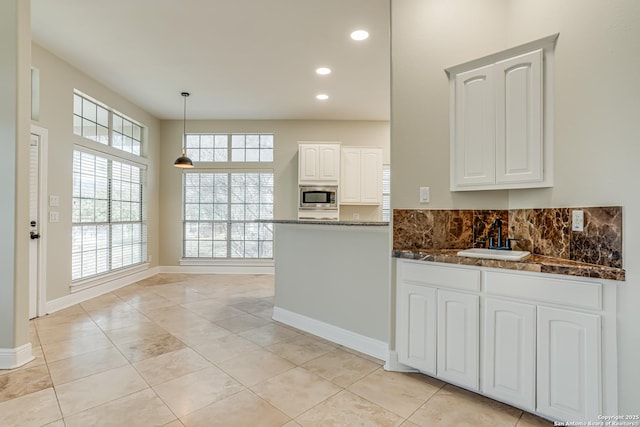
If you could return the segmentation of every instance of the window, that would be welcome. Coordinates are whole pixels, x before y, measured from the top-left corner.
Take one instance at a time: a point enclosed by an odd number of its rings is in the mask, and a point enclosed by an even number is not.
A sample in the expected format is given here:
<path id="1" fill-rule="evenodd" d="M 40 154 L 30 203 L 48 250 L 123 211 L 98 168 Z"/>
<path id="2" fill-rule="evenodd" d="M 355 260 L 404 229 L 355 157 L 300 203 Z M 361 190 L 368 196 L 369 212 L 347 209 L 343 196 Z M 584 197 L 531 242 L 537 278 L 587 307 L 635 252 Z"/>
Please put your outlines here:
<path id="1" fill-rule="evenodd" d="M 147 262 L 147 236 L 143 197 L 145 189 L 144 176 L 146 160 L 140 156 L 142 150 L 143 128 L 131 119 L 80 93 L 74 91 L 73 121 L 74 133 L 80 137 L 75 139 L 75 148 L 73 153 L 72 214 L 72 281 L 76 282 Z"/>
<path id="2" fill-rule="evenodd" d="M 72 260 L 72 280 L 76 281 L 129 266 L 146 262 L 146 225 L 143 220 L 142 185 L 142 169 L 132 165 L 75 149 L 73 157 Z"/>
<path id="3" fill-rule="evenodd" d="M 383 181 L 382 186 L 382 221 L 390 221 L 391 214 L 390 191 L 390 181 L 391 177 L 390 170 L 390 166 L 386 165 L 383 168 L 383 172 L 382 177 Z"/>
<path id="4" fill-rule="evenodd" d="M 120 114 L 112 111 L 106 107 L 101 105 L 78 93 L 74 93 L 74 133 L 85 138 L 99 143 L 105 145 L 109 145 L 115 148 L 138 156 L 141 154 L 142 136 L 142 127 L 131 120 Z M 108 132 L 111 128 L 112 132 Z"/>
<path id="5" fill-rule="evenodd" d="M 195 162 L 273 162 L 273 157 L 274 141 L 273 134 L 189 134 L 186 138 L 186 155 Z"/>
<path id="6" fill-rule="evenodd" d="M 186 138 L 186 155 L 195 162 L 233 163 L 234 170 L 183 172 L 183 258 L 188 259 L 273 259 L 273 226 L 269 223 L 256 223 L 257 219 L 267 220 L 273 219 L 274 193 L 274 175 L 272 169 L 256 169 L 256 163 L 273 163 L 274 134 L 239 134 L 189 134 Z"/>
<path id="7" fill-rule="evenodd" d="M 273 219 L 273 203 L 274 177 L 273 172 L 237 172 L 187 172 L 183 173 L 184 197 L 183 203 L 184 211 L 184 237 L 183 254 L 184 258 L 234 259 L 249 258 L 273 258 L 273 226 L 269 223 L 256 223 L 255 219 Z"/>

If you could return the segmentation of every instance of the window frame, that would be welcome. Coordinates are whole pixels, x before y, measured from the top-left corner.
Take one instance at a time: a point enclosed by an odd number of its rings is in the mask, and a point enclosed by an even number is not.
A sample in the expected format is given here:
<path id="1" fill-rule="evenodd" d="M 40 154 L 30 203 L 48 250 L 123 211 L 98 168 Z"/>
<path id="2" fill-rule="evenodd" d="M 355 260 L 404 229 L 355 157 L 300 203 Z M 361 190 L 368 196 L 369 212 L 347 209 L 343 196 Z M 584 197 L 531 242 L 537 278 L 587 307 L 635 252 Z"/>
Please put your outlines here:
<path id="1" fill-rule="evenodd" d="M 268 221 L 273 219 L 275 206 L 275 172 L 273 168 L 257 168 L 239 167 L 237 168 L 199 168 L 182 171 L 182 195 L 181 208 L 182 232 L 181 265 L 207 265 L 230 264 L 246 265 L 255 264 L 273 264 L 273 225 Z M 233 220 L 231 216 L 232 206 L 242 203 L 232 203 L 231 188 L 231 174 L 269 174 L 273 183 L 271 188 L 272 194 L 272 202 L 265 205 L 271 205 L 271 218 L 258 218 L 266 222 L 257 222 L 258 227 L 270 227 L 271 239 L 263 239 L 259 236 L 256 241 L 259 247 L 262 242 L 270 242 L 271 252 L 271 257 L 232 257 L 232 230 L 233 224 L 251 224 L 256 223 L 257 219 Z M 188 174 L 222 174 L 227 175 L 226 194 L 226 218 L 221 220 L 186 220 L 186 205 L 187 189 L 186 182 Z M 213 256 L 209 257 L 200 256 L 194 257 L 186 256 L 187 249 L 186 245 L 187 239 L 187 223 L 200 223 L 223 224 L 227 225 L 225 244 L 226 248 L 226 257 Z M 258 203 L 258 210 L 264 203 Z"/>
<path id="2" fill-rule="evenodd" d="M 74 173 L 74 159 L 76 151 L 99 157 L 107 160 L 109 167 L 108 185 L 109 191 L 109 211 L 113 202 L 111 193 L 112 179 L 112 170 L 111 165 L 113 161 L 128 165 L 140 169 L 140 221 L 111 221 L 111 212 L 109 212 L 109 244 L 108 248 L 109 256 L 109 269 L 104 272 L 86 276 L 75 279 L 71 278 L 70 284 L 71 292 L 76 292 L 137 272 L 147 270 L 149 266 L 148 256 L 147 215 L 147 173 L 150 163 L 145 156 L 148 129 L 141 123 L 118 111 L 77 90 L 73 90 L 73 97 L 79 95 L 107 110 L 109 117 L 109 143 L 105 144 L 77 134 L 72 122 L 72 177 Z M 122 267 L 112 268 L 113 235 L 112 231 L 114 225 L 130 223 L 141 224 L 141 235 L 142 255 L 139 263 L 131 264 Z M 112 126 L 114 113 L 140 127 L 140 155 L 125 151 L 111 145 L 113 130 Z M 71 228 L 72 236 L 74 228 L 95 223 L 75 222 L 72 216 L 71 221 Z M 73 268 L 73 256 L 72 248 L 69 248 L 72 260 L 71 268 Z M 72 201 L 74 192 L 74 185 L 72 181 Z M 72 118 L 76 116 L 72 107 Z"/>
<path id="3" fill-rule="evenodd" d="M 146 136 L 146 129 L 144 125 L 123 113 L 114 109 L 92 97 L 76 89 L 73 92 L 73 106 L 72 110 L 73 126 L 73 135 L 78 138 L 84 141 L 89 141 L 103 147 L 107 147 L 117 152 L 127 154 L 136 157 L 144 157 Z M 115 134 L 119 134 L 124 140 L 127 136 L 138 143 L 138 153 L 118 147 L 114 144 Z M 84 114 L 85 101 L 90 104 L 94 104 L 96 108 L 96 115 L 94 119 L 90 116 Z M 95 137 L 85 136 L 85 122 L 94 123 L 96 128 Z M 131 135 L 128 135 L 124 128 L 123 122 L 128 122 L 132 127 Z M 82 105 L 80 114 L 76 114 L 76 99 L 79 98 Z M 98 127 L 105 133 L 106 141 L 100 141 Z M 119 130 L 115 129 L 115 123 L 114 116 L 117 116 L 121 123 Z M 107 118 L 99 119 L 99 111 L 103 111 Z M 78 134 L 78 125 L 80 129 Z M 137 132 L 138 138 L 135 138 Z"/>
<path id="4" fill-rule="evenodd" d="M 191 158 L 194 163 L 206 164 L 215 166 L 218 165 L 228 167 L 233 167 L 245 165 L 256 165 L 273 164 L 275 155 L 275 135 L 271 132 L 219 132 L 215 133 L 199 132 L 187 133 L 185 144 L 187 157 Z M 258 137 L 258 147 L 248 147 L 246 142 L 249 137 Z M 253 160 L 246 160 L 248 150 L 257 150 L 257 159 Z M 203 148 L 202 143 L 203 137 L 212 137 L 212 146 Z M 211 160 L 202 160 L 201 150 L 211 150 Z M 217 142 L 219 137 L 224 137 L 226 140 L 226 147 L 221 147 Z M 245 142 L 242 146 L 234 145 L 238 137 L 243 137 Z M 239 153 L 242 150 L 244 160 L 234 160 L 235 153 Z M 225 153 L 225 160 L 215 160 L 217 155 L 221 155 L 223 149 Z M 270 139 L 269 146 L 262 146 L 263 137 Z M 196 138 L 198 141 L 198 148 L 194 147 Z M 262 156 L 264 152 L 265 156 L 263 160 Z"/>

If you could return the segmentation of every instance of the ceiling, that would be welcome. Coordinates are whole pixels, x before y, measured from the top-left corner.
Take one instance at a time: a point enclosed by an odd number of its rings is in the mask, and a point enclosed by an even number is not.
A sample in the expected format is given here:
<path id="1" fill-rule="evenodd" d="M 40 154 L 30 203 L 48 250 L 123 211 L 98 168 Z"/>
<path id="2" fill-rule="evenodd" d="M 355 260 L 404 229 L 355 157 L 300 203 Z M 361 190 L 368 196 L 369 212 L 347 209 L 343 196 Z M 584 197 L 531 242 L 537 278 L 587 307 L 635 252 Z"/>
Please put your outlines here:
<path id="1" fill-rule="evenodd" d="M 160 119 L 181 119 L 183 114 L 182 91 L 192 92 L 188 104 L 188 119 L 306 119 L 329 120 L 390 120 L 390 81 L 389 0 L 35 0 L 31 0 L 33 41 Z M 360 27 L 369 31 L 370 38 L 359 43 L 350 39 L 349 34 Z M 329 66 L 333 72 L 327 76 L 315 75 L 315 68 Z M 315 95 L 322 92 L 331 96 L 327 101 L 316 101 Z"/>

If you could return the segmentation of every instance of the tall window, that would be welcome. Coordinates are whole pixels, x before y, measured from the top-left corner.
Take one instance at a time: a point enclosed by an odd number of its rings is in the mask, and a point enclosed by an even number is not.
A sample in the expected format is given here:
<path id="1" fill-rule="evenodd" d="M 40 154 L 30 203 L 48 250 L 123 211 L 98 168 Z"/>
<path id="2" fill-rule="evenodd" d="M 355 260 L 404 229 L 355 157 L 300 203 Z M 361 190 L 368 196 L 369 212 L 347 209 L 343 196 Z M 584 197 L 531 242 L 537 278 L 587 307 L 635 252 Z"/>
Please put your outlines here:
<path id="1" fill-rule="evenodd" d="M 140 156 L 142 140 L 142 128 L 130 119 L 76 93 L 74 97 L 74 132 L 83 138 L 76 139 L 76 148 L 73 153 L 72 224 L 72 280 L 77 281 L 146 262 L 147 256 L 146 219 L 144 214 L 143 191 L 144 158 L 139 163 L 114 155 L 115 150 L 108 152 L 103 146 L 110 146 L 124 152 Z"/>
<path id="2" fill-rule="evenodd" d="M 257 219 L 273 219 L 273 198 L 274 178 L 272 172 L 188 172 L 183 175 L 184 185 L 184 258 L 273 258 L 273 230 L 271 223 L 255 223 Z"/>
<path id="3" fill-rule="evenodd" d="M 274 193 L 274 175 L 270 164 L 273 160 L 274 138 L 272 134 L 189 134 L 187 138 L 187 156 L 196 162 L 207 162 L 233 164 L 233 169 L 192 171 L 183 173 L 183 258 L 188 259 L 273 259 L 273 224 L 254 222 L 259 219 L 264 220 L 273 219 Z M 263 168 L 255 163 L 262 163 L 270 168 Z M 246 169 L 240 163 L 247 163 Z"/>

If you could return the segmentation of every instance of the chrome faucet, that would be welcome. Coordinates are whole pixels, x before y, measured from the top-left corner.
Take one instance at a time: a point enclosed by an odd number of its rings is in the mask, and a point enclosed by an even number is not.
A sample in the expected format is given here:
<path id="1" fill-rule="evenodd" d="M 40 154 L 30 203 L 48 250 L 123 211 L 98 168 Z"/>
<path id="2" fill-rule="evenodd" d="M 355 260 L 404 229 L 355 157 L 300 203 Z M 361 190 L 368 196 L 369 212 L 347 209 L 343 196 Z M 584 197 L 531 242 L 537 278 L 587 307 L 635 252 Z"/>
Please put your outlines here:
<path id="1" fill-rule="evenodd" d="M 504 250 L 512 250 L 511 245 L 511 241 L 518 239 L 509 238 L 505 239 L 505 244 L 506 245 L 502 246 L 502 221 L 500 218 L 496 218 L 493 222 L 491 226 L 491 231 L 492 233 L 497 231 L 497 244 L 494 244 L 494 236 L 489 237 L 489 249 Z"/>

